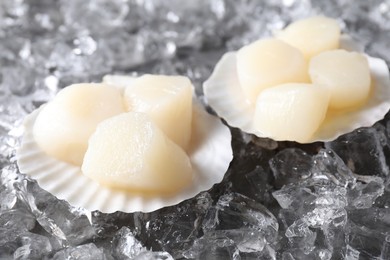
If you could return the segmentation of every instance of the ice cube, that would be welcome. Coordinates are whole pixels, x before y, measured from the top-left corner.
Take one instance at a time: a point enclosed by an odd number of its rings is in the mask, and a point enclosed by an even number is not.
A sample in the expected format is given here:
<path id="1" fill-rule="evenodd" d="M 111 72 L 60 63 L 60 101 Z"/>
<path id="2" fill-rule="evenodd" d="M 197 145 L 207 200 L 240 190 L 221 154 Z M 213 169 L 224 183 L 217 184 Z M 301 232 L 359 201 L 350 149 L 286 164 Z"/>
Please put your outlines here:
<path id="1" fill-rule="evenodd" d="M 213 230 L 242 229 L 251 229 L 262 232 L 268 243 L 272 243 L 275 239 L 279 226 L 274 215 L 261 204 L 238 193 L 231 193 L 220 197 L 215 207 L 211 208 L 208 212 L 203 223 L 203 231 L 206 233 Z"/>
<path id="2" fill-rule="evenodd" d="M 71 206 L 67 202 L 59 200 L 48 192 L 41 189 L 36 182 L 25 181 L 19 186 L 20 190 L 19 195 L 23 198 L 23 202 L 27 205 L 38 222 L 49 234 L 57 238 L 60 243 L 76 245 L 92 238 L 95 234 L 95 230 L 93 229 L 87 216 L 88 212 L 84 209 L 80 208 L 75 208 Z"/>
<path id="3" fill-rule="evenodd" d="M 107 258 L 103 251 L 103 249 L 97 248 L 95 244 L 91 243 L 87 244 L 86 244 L 75 247 L 67 248 L 57 252 L 53 257 L 54 260 L 64 260 L 71 259 L 86 260 L 91 259 L 102 260 L 106 260 Z"/>
<path id="4" fill-rule="evenodd" d="M 155 248 L 160 248 L 165 251 L 167 251 L 175 258 L 180 258 L 185 250 L 187 250 L 202 233 L 202 228 L 201 224 L 203 220 L 205 213 L 211 205 L 212 201 L 210 194 L 206 192 L 203 192 L 193 199 L 183 202 L 176 207 L 170 207 L 162 209 L 150 215 L 147 219 L 145 239 Z"/>
<path id="5" fill-rule="evenodd" d="M 289 183 L 296 182 L 308 178 L 311 174 L 312 162 L 312 157 L 305 152 L 299 149 L 295 148 L 289 148 L 283 150 L 271 159 L 269 163 L 274 175 L 277 185 L 276 187 L 278 188 Z"/>
<path id="6" fill-rule="evenodd" d="M 30 233 L 25 233 L 18 238 L 19 242 L 22 245 L 16 249 L 14 253 L 14 259 L 36 259 L 43 258 L 48 255 L 53 249 L 50 240 L 46 236 Z"/>
<path id="7" fill-rule="evenodd" d="M 348 167 L 355 173 L 362 175 L 373 175 L 386 176 L 389 174 L 389 170 L 383 150 L 384 145 L 382 141 L 384 133 L 374 128 L 362 128 L 342 136 L 331 142 L 325 143 L 326 147 L 331 149 L 336 152 L 338 156 L 340 156 Z"/>
<path id="8" fill-rule="evenodd" d="M 146 250 L 140 242 L 136 239 L 128 227 L 122 227 L 115 235 L 112 242 L 112 254 L 115 259 L 132 259 L 136 256 L 138 256 L 141 252 L 146 251 Z"/>
<path id="9" fill-rule="evenodd" d="M 384 192 L 384 188 L 383 181 L 382 179 L 377 179 L 377 181 L 372 181 L 366 184 L 360 183 L 357 184 L 356 187 L 348 192 L 348 202 L 350 206 L 356 208 L 361 209 L 368 208 L 372 207 L 372 206 L 378 197 L 382 196 Z"/>
<path id="10" fill-rule="evenodd" d="M 239 251 L 233 240 L 221 234 L 220 236 L 216 235 L 210 237 L 206 235 L 198 240 L 196 240 L 192 248 L 186 252 L 185 252 L 184 256 L 187 258 L 204 259 L 214 259 L 218 260 L 227 259 L 232 259 L 236 260 L 241 259 Z"/>
<path id="11" fill-rule="evenodd" d="M 143 252 L 142 252 L 133 258 L 131 259 L 136 260 L 174 260 L 174 258 L 167 252 L 159 252 L 145 251 Z"/>

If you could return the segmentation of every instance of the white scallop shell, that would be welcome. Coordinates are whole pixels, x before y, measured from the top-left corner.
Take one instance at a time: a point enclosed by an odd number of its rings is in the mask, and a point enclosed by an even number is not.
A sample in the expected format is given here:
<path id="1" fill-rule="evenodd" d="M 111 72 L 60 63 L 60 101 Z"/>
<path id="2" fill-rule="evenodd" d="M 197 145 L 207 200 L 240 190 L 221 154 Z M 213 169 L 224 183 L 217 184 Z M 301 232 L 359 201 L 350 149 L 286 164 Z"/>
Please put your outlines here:
<path id="1" fill-rule="evenodd" d="M 231 134 L 229 129 L 216 117 L 210 115 L 199 105 L 194 102 L 193 111 L 192 140 L 191 149 L 189 155 L 193 168 L 194 180 L 191 186 L 174 196 L 168 197 L 144 197 L 127 192 L 112 190 L 102 186 L 82 174 L 80 168 L 57 160 L 45 154 L 35 142 L 32 131 L 35 120 L 41 108 L 34 111 L 25 119 L 25 130 L 21 146 L 17 152 L 17 162 L 21 172 L 27 174 L 37 181 L 40 186 L 60 199 L 68 201 L 71 205 L 85 208 L 91 211 L 98 210 L 102 212 L 109 213 L 117 211 L 130 212 L 142 211 L 143 212 L 150 212 L 168 206 L 174 205 L 193 197 L 202 191 L 208 190 L 215 184 L 221 182 L 233 157 L 231 145 Z"/>
<path id="2" fill-rule="evenodd" d="M 236 64 L 236 52 L 227 52 L 220 60 L 217 64 L 211 76 L 203 85 L 205 96 L 208 103 L 221 118 L 225 119 L 227 123 L 231 126 L 239 128 L 243 131 L 249 133 L 254 134 L 259 137 L 267 137 L 255 130 L 253 122 L 255 107 L 247 101 L 241 90 L 237 75 Z M 388 68 L 384 60 L 367 56 L 372 77 L 374 84 L 372 93 L 366 104 L 357 110 L 340 112 L 331 114 L 329 113 L 319 129 L 307 143 L 319 141 L 330 141 L 335 139 L 341 135 L 352 131 L 360 127 L 367 127 L 372 125 L 383 118 L 390 108 L 390 84 Z M 341 46 L 343 49 L 361 51 L 361 48 L 356 44 L 347 36 L 341 37 Z"/>

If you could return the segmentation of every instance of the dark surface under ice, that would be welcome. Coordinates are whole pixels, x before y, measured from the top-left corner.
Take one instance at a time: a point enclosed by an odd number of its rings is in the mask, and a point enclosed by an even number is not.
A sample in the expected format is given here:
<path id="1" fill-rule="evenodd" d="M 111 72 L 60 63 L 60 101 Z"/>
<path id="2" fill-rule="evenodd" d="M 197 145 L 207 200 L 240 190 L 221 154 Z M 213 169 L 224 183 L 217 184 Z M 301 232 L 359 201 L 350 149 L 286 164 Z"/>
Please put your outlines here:
<path id="1" fill-rule="evenodd" d="M 111 214 L 93 212 L 91 225 L 84 209 L 75 208 L 44 191 L 32 180 L 18 172 L 14 157 L 22 132 L 21 123 L 25 115 L 53 97 L 58 90 L 72 83 L 99 81 L 104 74 L 158 73 L 187 75 L 194 82 L 199 99 L 203 99 L 201 84 L 210 74 L 213 67 L 224 51 L 236 49 L 252 41 L 265 36 L 299 18 L 315 14 L 324 14 L 338 19 L 343 29 L 365 47 L 366 53 L 390 61 L 390 1 L 316 0 L 251 1 L 215 0 L 186 1 L 138 0 L 0 0 L 0 259 L 287 259 L 390 259 L 390 115 L 370 128 L 363 128 L 343 136 L 332 142 L 303 145 L 257 138 L 232 128 L 234 158 L 223 182 L 187 201 L 147 214 L 118 212 Z"/>

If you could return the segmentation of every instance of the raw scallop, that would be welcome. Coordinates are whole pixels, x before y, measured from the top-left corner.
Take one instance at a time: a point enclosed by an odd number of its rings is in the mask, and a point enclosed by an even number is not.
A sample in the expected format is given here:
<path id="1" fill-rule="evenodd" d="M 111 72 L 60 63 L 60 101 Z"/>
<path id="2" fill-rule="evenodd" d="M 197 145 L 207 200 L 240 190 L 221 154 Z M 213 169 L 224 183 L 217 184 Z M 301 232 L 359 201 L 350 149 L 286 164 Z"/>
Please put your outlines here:
<path id="1" fill-rule="evenodd" d="M 82 172 L 87 176 L 106 186 L 133 191 L 139 191 L 145 193 L 171 194 L 179 191 L 191 184 L 192 178 L 192 170 L 190 160 L 184 151 L 167 137 L 145 113 L 129 112 L 108 119 L 99 124 L 94 134 L 91 136 L 88 149 L 86 153 L 82 167 Z"/>
<path id="2" fill-rule="evenodd" d="M 291 83 L 277 86 L 264 90 L 260 95 L 257 101 L 254 119 L 254 126 L 256 130 L 262 133 L 262 135 L 270 137 L 275 140 L 285 140 L 303 142 L 310 140 L 323 121 L 327 111 L 329 99 L 329 94 L 328 89 L 309 84 L 295 84 Z"/>
<path id="3" fill-rule="evenodd" d="M 192 97 L 193 87 L 188 78 L 179 76 L 147 75 L 143 75 L 132 82 L 125 90 L 125 100 L 128 111 L 133 111 L 146 113 L 165 133 L 168 137 L 184 149 L 188 148 L 189 143 L 191 136 L 192 108 Z"/>
<path id="4" fill-rule="evenodd" d="M 328 17 L 320 16 L 315 16 L 292 23 L 283 30 L 275 34 L 275 37 L 295 47 L 301 51 L 308 60 L 315 55 L 319 54 L 321 52 L 339 48 L 340 36 L 340 29 L 337 21 Z"/>
<path id="5" fill-rule="evenodd" d="M 310 76 L 313 83 L 319 85 L 326 87 L 331 91 L 330 108 L 341 109 L 361 105 L 369 96 L 371 82 L 370 69 L 366 57 L 361 54 L 354 52 L 350 52 L 343 50 L 335 50 L 324 52 L 312 58 L 309 69 Z"/>
<path id="6" fill-rule="evenodd" d="M 285 83 L 294 82 L 308 82 L 307 65 L 305 60 L 301 52 L 295 48 L 277 39 L 268 39 L 264 40 L 260 40 L 242 48 L 237 53 L 237 72 L 241 87 L 247 99 L 254 103 L 261 91 L 269 87 Z"/>
<path id="7" fill-rule="evenodd" d="M 97 124 L 105 119 L 116 115 L 125 112 L 121 94 L 118 89 L 102 84 L 75 84 L 61 90 L 57 95 L 54 100 L 46 105 L 39 114 L 34 125 L 33 133 L 36 141 L 43 151 L 56 159 L 76 165 L 81 165 L 85 153 L 87 149 L 88 141 L 90 136 L 96 128 Z"/>

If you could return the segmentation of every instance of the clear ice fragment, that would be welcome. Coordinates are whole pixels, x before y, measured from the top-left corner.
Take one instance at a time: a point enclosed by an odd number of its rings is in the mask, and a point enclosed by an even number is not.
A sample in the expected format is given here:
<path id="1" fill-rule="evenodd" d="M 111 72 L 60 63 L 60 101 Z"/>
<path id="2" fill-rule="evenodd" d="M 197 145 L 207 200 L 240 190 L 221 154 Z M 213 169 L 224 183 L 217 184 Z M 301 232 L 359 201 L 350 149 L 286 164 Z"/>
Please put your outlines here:
<path id="1" fill-rule="evenodd" d="M 142 252 L 133 258 L 131 259 L 136 260 L 174 260 L 174 258 L 167 252 L 159 252 L 145 251 L 143 252 Z"/>
<path id="2" fill-rule="evenodd" d="M 130 230 L 126 227 L 122 227 L 117 233 L 114 237 L 112 243 L 112 251 L 113 251 L 112 255 L 117 259 L 131 259 L 138 255 L 142 252 L 146 250 L 142 245 L 134 236 Z"/>
<path id="3" fill-rule="evenodd" d="M 382 140 L 385 139 L 384 132 L 374 128 L 362 128 L 340 137 L 334 141 L 326 143 L 325 146 L 331 149 L 340 156 L 345 163 L 355 174 L 366 175 L 387 176 L 389 173 L 389 169 L 386 162 L 386 158 L 383 150 L 384 144 Z"/>
<path id="4" fill-rule="evenodd" d="M 312 163 L 312 159 L 310 155 L 299 149 L 295 148 L 289 148 L 283 150 L 273 157 L 269 162 L 275 178 L 276 183 L 279 185 L 278 189 L 282 186 L 291 182 L 297 182 L 303 179 L 308 178 L 311 174 Z"/>
<path id="5" fill-rule="evenodd" d="M 86 244 L 75 247 L 67 248 L 58 252 L 54 255 L 52 259 L 57 260 L 66 260 L 70 259 L 85 260 L 93 259 L 100 260 L 106 260 L 107 258 L 105 254 L 104 253 L 103 249 L 98 248 L 95 244 L 91 243 L 87 244 Z"/>

